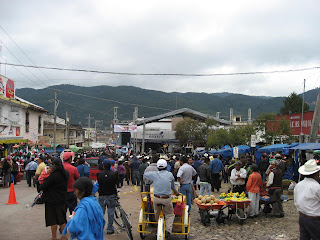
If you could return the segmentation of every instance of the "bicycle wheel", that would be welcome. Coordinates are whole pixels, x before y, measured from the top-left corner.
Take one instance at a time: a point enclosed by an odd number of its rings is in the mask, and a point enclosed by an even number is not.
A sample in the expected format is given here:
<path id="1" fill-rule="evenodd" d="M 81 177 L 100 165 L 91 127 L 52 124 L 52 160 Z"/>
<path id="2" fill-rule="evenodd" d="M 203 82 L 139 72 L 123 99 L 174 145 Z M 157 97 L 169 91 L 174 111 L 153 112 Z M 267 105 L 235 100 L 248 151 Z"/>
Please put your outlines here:
<path id="1" fill-rule="evenodd" d="M 120 208 L 121 207 L 117 206 L 116 205 L 115 210 L 114 223 L 121 229 L 125 228 L 124 227 L 124 226 L 121 216 Z"/>
<path id="2" fill-rule="evenodd" d="M 122 220 L 123 226 L 123 227 L 125 230 L 127 234 L 129 240 L 133 240 L 132 230 L 132 226 L 128 218 L 128 216 L 122 208 L 120 208 L 120 215 Z"/>
<path id="3" fill-rule="evenodd" d="M 164 240 L 165 238 L 164 223 L 164 219 L 160 217 L 158 221 L 157 236 L 157 240 Z"/>

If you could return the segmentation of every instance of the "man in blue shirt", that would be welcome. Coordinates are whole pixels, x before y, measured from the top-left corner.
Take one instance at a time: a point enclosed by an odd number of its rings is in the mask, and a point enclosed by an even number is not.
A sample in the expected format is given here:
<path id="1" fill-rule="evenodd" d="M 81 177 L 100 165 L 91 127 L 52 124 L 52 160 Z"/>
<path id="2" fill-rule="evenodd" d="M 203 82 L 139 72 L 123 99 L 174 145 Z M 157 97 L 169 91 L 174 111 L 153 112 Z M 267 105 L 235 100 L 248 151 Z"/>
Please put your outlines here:
<path id="1" fill-rule="evenodd" d="M 132 182 L 134 186 L 135 185 L 140 186 L 140 180 L 139 167 L 141 163 L 138 160 L 136 156 L 133 156 L 133 160 L 130 164 L 129 166 L 131 169 Z"/>
<path id="2" fill-rule="evenodd" d="M 166 171 L 167 167 L 167 163 L 165 159 L 160 159 L 157 163 L 157 167 L 159 171 L 145 172 L 144 174 L 144 178 L 154 183 L 154 188 L 153 195 L 154 193 L 153 203 L 153 207 L 155 212 L 155 216 L 158 221 L 158 219 L 160 214 L 161 208 L 158 204 L 163 204 L 163 210 L 165 217 L 165 224 L 166 224 L 165 228 L 166 232 L 165 231 L 166 238 L 169 238 L 172 231 L 172 227 L 174 219 L 174 212 L 171 195 L 171 191 L 172 189 L 177 197 L 180 193 L 175 189 L 174 184 L 174 178 L 171 172 Z"/>
<path id="3" fill-rule="evenodd" d="M 220 178 L 220 174 L 223 170 L 224 167 L 222 162 L 219 158 L 218 160 L 218 155 L 214 154 L 213 157 L 214 158 L 210 163 L 209 167 L 211 174 L 211 181 L 212 191 L 213 193 L 215 188 L 216 189 L 218 193 L 221 186 Z"/>
<path id="4" fill-rule="evenodd" d="M 34 178 L 36 170 L 38 166 L 38 164 L 35 160 L 34 158 L 33 160 L 29 162 L 25 169 L 25 170 L 27 173 L 27 181 L 28 187 L 31 187 L 31 181 L 33 178 L 33 185 L 35 188 L 35 182 Z"/>

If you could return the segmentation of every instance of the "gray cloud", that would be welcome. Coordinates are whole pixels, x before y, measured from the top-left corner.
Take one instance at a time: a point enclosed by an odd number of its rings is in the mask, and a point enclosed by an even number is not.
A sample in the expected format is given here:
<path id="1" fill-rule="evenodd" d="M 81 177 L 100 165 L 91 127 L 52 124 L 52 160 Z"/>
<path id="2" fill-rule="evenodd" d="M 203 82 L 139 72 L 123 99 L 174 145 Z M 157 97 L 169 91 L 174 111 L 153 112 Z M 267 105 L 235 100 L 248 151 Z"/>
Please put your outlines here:
<path id="1" fill-rule="evenodd" d="M 320 2 L 315 0 L 300 1 L 294 0 L 261 2 L 245 0 L 240 3 L 236 1 L 203 1 L 199 2 L 189 1 L 96 1 L 82 0 L 64 1 L 60 0 L 52 1 L 14 1 L 4 0 L 0 9 L 0 23 L 25 52 L 39 65 L 71 68 L 90 69 L 106 71 L 155 73 L 220 73 L 275 70 L 314 66 L 320 66 L 319 53 L 320 32 L 317 30 L 320 13 Z M 170 92 L 177 90 L 183 92 L 230 92 L 254 95 L 287 96 L 293 91 L 300 93 L 303 79 L 307 78 L 307 90 L 318 86 L 320 71 L 316 70 L 298 73 L 196 78 L 191 77 L 138 76 L 134 77 L 42 70 L 57 84 L 67 83 L 86 86 L 99 85 L 129 85 Z M 16 80 L 18 87 L 43 87 L 43 84 L 35 85 L 11 67 L 7 67 L 6 75 Z M 29 60 L 23 55 L 0 28 L 0 39 L 24 64 L 31 64 Z M 10 62 L 19 63 L 4 46 L 1 54 Z M 30 70 L 40 79 L 47 84 L 54 84 L 37 70 Z M 18 68 L 34 81 L 39 81 L 24 69 Z"/>

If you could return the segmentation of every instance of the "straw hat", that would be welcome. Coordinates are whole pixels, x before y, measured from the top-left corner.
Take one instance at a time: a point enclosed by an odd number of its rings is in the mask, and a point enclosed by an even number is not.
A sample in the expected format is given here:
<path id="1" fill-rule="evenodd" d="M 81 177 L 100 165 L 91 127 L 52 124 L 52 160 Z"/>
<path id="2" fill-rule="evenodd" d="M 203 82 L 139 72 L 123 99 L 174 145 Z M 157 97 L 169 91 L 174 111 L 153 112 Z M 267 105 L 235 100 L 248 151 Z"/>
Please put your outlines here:
<path id="1" fill-rule="evenodd" d="M 318 166 L 315 159 L 311 159 L 309 160 L 302 166 L 298 169 L 299 173 L 303 175 L 310 175 L 315 173 L 319 171 L 320 170 L 320 166 Z"/>

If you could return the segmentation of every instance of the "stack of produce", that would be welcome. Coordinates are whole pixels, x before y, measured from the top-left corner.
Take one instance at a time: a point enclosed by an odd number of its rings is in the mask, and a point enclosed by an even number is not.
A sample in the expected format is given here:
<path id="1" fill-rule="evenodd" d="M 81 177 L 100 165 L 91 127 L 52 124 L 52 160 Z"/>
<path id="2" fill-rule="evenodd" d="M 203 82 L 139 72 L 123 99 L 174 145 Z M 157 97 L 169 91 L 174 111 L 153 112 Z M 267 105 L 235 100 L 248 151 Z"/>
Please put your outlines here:
<path id="1" fill-rule="evenodd" d="M 206 196 L 199 195 L 197 199 L 196 197 L 194 201 L 199 204 L 204 205 L 218 205 L 220 200 L 219 199 L 215 199 L 215 196 L 213 195 L 204 195 Z"/>
<path id="2" fill-rule="evenodd" d="M 222 193 L 220 194 L 220 198 L 224 199 L 226 202 L 231 201 L 246 201 L 249 199 L 247 198 L 246 197 L 245 191 L 244 193 L 243 191 L 240 195 L 238 192 L 234 193 L 232 191 L 230 192 L 226 194 L 227 193 Z"/>

